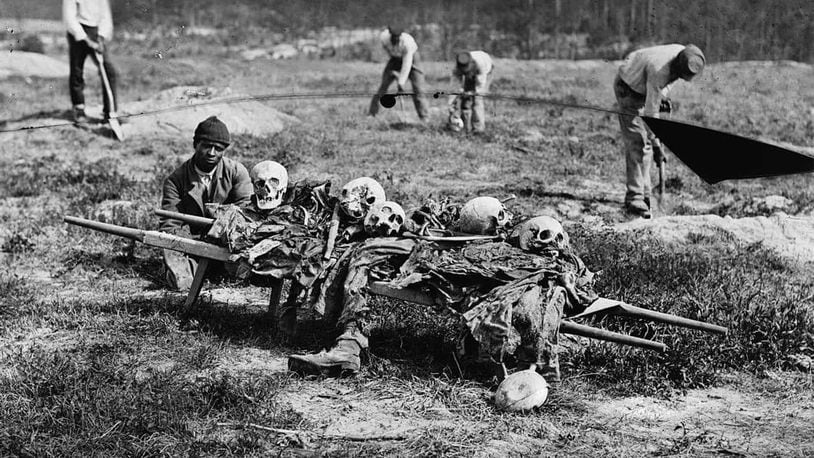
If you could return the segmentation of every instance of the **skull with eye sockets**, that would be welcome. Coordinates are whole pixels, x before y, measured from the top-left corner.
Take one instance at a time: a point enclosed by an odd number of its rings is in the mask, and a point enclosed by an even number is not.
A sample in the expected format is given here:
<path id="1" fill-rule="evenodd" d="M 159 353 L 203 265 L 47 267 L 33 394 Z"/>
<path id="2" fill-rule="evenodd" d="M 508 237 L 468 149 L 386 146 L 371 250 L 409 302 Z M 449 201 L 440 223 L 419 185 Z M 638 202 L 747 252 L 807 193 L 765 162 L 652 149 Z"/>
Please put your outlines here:
<path id="1" fill-rule="evenodd" d="M 364 222 L 365 231 L 368 235 L 380 237 L 397 236 L 402 230 L 406 217 L 405 211 L 398 203 L 391 201 L 385 201 L 371 207 L 366 216 Z"/>
<path id="2" fill-rule="evenodd" d="M 536 216 L 520 224 L 513 230 L 509 240 L 524 251 L 535 253 L 540 253 L 544 251 L 557 250 L 563 250 L 569 247 L 569 238 L 562 226 L 557 220 L 549 216 Z"/>
<path id="3" fill-rule="evenodd" d="M 351 222 L 355 223 L 364 221 L 365 217 L 373 206 L 384 202 L 386 198 L 383 187 L 375 180 L 369 177 L 362 177 L 352 180 L 343 186 L 340 192 L 339 201 L 340 208 L 345 217 Z"/>
<path id="4" fill-rule="evenodd" d="M 269 210 L 277 207 L 282 203 L 288 184 L 288 174 L 284 166 L 274 161 L 262 161 L 254 166 L 251 171 L 250 176 L 254 189 L 255 202 L 258 209 L 265 210 Z"/>

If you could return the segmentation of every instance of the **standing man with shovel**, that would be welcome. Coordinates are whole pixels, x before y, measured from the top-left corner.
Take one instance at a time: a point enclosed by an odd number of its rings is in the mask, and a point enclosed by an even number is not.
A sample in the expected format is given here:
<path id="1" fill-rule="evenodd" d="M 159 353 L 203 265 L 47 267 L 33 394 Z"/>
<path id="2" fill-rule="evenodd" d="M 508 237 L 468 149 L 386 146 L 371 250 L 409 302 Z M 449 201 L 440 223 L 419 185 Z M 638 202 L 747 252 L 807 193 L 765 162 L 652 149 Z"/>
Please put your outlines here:
<path id="1" fill-rule="evenodd" d="M 650 164 L 654 159 L 655 151 L 657 164 L 660 168 L 660 191 L 663 192 L 665 163 L 661 143 L 638 115 L 643 115 L 658 118 L 660 111 L 670 111 L 670 104 L 667 95 L 673 83 L 680 79 L 690 81 L 703 71 L 705 58 L 701 50 L 695 45 L 670 44 L 640 49 L 629 54 L 617 72 L 614 84 L 614 90 L 620 114 L 618 115 L 622 136 L 622 147 L 626 162 L 626 185 L 625 208 L 628 213 L 645 218 L 651 218 L 651 195 Z"/>
<path id="2" fill-rule="evenodd" d="M 380 86 L 376 93 L 373 97 L 369 109 L 369 115 L 374 116 L 379 112 L 380 98 L 386 93 L 392 82 L 396 81 L 399 93 L 404 93 L 407 81 L 411 80 L 413 93 L 412 97 L 419 118 L 423 121 L 428 117 L 428 106 L 423 94 L 425 81 L 423 72 L 419 67 L 419 61 L 418 46 L 414 38 L 400 28 L 390 25 L 387 30 L 383 31 L 380 38 L 383 49 L 388 53 L 389 59 L 383 72 Z M 403 109 L 403 103 L 400 102 L 400 109 Z"/>
<path id="3" fill-rule="evenodd" d="M 121 140 L 121 130 L 118 123 L 116 111 L 116 72 L 108 57 L 106 43 L 112 38 L 113 28 L 111 9 L 108 0 L 63 0 L 63 19 L 67 28 L 70 72 L 69 77 L 69 87 L 71 100 L 73 107 L 73 120 L 78 123 L 88 123 L 89 119 L 85 112 L 84 88 L 85 84 L 83 72 L 86 59 L 90 55 L 99 68 L 103 89 L 103 113 L 104 121 L 109 123 L 117 137 Z"/>
<path id="4" fill-rule="evenodd" d="M 478 50 L 458 53 L 456 57 L 456 65 L 453 71 L 453 78 L 460 83 L 459 96 L 453 98 L 450 102 L 450 123 L 455 119 L 461 119 L 466 132 L 483 133 L 485 129 L 485 105 L 483 96 L 488 93 L 493 67 L 493 62 L 490 56 L 486 52 Z"/>

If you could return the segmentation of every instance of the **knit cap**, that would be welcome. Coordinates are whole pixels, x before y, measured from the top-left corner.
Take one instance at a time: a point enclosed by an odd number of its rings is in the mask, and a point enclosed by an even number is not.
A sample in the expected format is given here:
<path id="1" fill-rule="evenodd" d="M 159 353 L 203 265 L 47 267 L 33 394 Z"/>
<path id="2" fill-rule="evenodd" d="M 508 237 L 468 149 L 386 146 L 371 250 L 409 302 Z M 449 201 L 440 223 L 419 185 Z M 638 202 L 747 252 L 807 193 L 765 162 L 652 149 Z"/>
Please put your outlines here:
<path id="1" fill-rule="evenodd" d="M 195 130 L 193 140 L 194 142 L 205 141 L 223 145 L 225 147 L 230 145 L 231 141 L 230 134 L 225 124 L 215 116 L 212 116 L 199 123 Z"/>

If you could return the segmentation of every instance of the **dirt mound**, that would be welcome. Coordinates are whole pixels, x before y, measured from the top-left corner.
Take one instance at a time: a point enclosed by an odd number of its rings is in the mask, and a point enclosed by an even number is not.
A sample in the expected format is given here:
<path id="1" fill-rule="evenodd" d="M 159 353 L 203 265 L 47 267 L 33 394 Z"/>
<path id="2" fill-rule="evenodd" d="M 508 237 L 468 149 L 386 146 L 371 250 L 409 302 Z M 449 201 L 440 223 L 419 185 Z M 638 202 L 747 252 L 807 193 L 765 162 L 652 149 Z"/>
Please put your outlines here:
<path id="1" fill-rule="evenodd" d="M 122 104 L 119 108 L 121 115 L 129 121 L 122 126 L 126 137 L 153 136 L 191 136 L 197 124 L 209 116 L 216 115 L 226 124 L 232 134 L 246 133 L 260 136 L 277 133 L 287 125 L 300 121 L 296 118 L 285 114 L 258 101 L 249 99 L 248 95 L 235 93 L 228 88 L 219 88 L 186 86 L 167 89 L 146 100 Z"/>
<path id="2" fill-rule="evenodd" d="M 793 217 L 778 214 L 768 217 L 762 216 L 742 218 L 722 217 L 715 215 L 679 216 L 662 217 L 649 220 L 640 219 L 617 225 L 618 230 L 646 230 L 663 240 L 676 243 L 692 243 L 692 236 L 708 236 L 725 241 L 732 240 L 750 243 L 761 243 L 765 246 L 776 251 L 783 256 L 803 262 L 814 262 L 814 217 Z"/>
<path id="3" fill-rule="evenodd" d="M 69 67 L 67 63 L 45 55 L 37 53 L 18 51 L 0 53 L 0 79 L 7 78 L 13 76 L 29 77 L 52 78 L 68 78 L 69 72 Z"/>

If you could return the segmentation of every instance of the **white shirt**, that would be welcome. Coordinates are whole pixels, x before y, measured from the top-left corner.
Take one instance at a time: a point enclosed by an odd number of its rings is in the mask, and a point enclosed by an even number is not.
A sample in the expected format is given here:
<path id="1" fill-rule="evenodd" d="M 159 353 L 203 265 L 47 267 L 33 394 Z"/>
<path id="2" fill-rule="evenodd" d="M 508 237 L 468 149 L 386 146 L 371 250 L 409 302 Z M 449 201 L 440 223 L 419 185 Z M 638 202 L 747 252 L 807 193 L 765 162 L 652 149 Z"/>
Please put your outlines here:
<path id="1" fill-rule="evenodd" d="M 619 69 L 618 75 L 628 86 L 636 92 L 647 97 L 642 114 L 653 117 L 659 117 L 659 108 L 662 98 L 667 96 L 674 81 L 670 81 L 670 64 L 686 46 L 678 44 L 671 44 L 640 49 L 629 54 Z"/>
<path id="2" fill-rule="evenodd" d="M 402 58 L 402 64 L 398 78 L 398 84 L 403 87 L 407 82 L 412 66 L 414 56 L 418 49 L 417 43 L 413 37 L 406 32 L 402 32 L 396 45 L 393 45 L 390 40 L 390 34 L 389 30 L 384 30 L 380 37 L 381 44 L 391 58 Z"/>
<path id="3" fill-rule="evenodd" d="M 476 51 L 470 51 L 469 53 L 476 67 L 475 74 L 475 93 L 484 93 L 486 88 L 487 78 L 493 69 L 493 62 L 489 54 L 483 51 L 478 50 Z M 456 65 L 453 71 L 453 75 L 458 78 L 465 76 Z"/>
<path id="4" fill-rule="evenodd" d="M 111 9 L 108 0 L 63 0 L 63 19 L 68 31 L 77 41 L 81 41 L 87 38 L 87 34 L 83 31 L 82 25 L 98 28 L 98 34 L 107 40 L 112 39 L 113 27 Z"/>
<path id="5" fill-rule="evenodd" d="M 213 168 L 211 172 L 207 173 L 203 172 L 196 166 L 194 166 L 194 170 L 199 180 L 202 184 L 205 190 L 207 195 L 211 192 L 210 188 L 213 176 L 217 168 Z"/>

